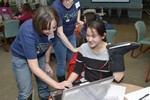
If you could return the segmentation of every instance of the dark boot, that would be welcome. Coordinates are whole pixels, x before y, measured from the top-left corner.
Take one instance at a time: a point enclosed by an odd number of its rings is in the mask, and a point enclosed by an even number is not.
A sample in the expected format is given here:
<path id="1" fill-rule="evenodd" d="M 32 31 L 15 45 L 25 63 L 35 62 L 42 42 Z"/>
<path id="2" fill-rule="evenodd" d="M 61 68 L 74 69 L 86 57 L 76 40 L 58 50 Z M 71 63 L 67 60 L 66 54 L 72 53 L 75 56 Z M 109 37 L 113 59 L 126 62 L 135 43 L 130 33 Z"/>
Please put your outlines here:
<path id="1" fill-rule="evenodd" d="M 58 81 L 60 82 L 65 81 L 65 75 L 61 76 L 57 76 Z"/>

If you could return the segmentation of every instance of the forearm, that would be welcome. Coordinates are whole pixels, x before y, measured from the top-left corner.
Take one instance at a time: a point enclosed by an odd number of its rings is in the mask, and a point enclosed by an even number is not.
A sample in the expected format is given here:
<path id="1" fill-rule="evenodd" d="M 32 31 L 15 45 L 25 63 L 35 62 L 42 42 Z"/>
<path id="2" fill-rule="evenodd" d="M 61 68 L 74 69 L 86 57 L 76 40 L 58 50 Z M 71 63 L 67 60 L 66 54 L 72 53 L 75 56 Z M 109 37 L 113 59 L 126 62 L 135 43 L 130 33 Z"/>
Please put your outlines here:
<path id="1" fill-rule="evenodd" d="M 81 25 L 85 24 L 84 23 L 84 22 L 80 20 L 81 14 L 81 10 L 78 10 L 77 23 L 79 23 Z"/>
<path id="2" fill-rule="evenodd" d="M 59 87 L 58 86 L 57 84 L 59 84 L 57 82 L 48 76 L 45 72 L 40 69 L 35 69 L 37 70 L 32 70 L 33 73 L 46 83 L 51 86 L 55 88 Z"/>
<path id="3" fill-rule="evenodd" d="M 81 15 L 81 10 L 79 8 L 78 12 L 77 21 L 79 24 Z"/>
<path id="4" fill-rule="evenodd" d="M 71 50 L 73 52 L 77 52 L 76 48 L 74 47 L 73 46 L 69 41 L 63 32 L 63 31 L 62 27 L 59 27 L 58 29 L 58 33 L 57 34 L 65 46 Z"/>
<path id="5" fill-rule="evenodd" d="M 57 88 L 57 85 L 58 83 L 47 75 L 44 71 L 39 68 L 37 59 L 33 59 L 35 60 L 28 60 L 29 66 L 32 72 L 38 77 L 46 83 L 51 86 L 55 88 Z"/>
<path id="6" fill-rule="evenodd" d="M 68 79 L 68 81 L 72 83 L 76 80 L 79 75 L 76 73 L 72 72 Z"/>
<path id="7" fill-rule="evenodd" d="M 59 35 L 61 34 L 57 35 L 59 36 L 61 40 L 67 48 L 68 48 L 72 51 L 74 51 L 74 47 L 72 45 L 69 41 L 64 34 Z"/>

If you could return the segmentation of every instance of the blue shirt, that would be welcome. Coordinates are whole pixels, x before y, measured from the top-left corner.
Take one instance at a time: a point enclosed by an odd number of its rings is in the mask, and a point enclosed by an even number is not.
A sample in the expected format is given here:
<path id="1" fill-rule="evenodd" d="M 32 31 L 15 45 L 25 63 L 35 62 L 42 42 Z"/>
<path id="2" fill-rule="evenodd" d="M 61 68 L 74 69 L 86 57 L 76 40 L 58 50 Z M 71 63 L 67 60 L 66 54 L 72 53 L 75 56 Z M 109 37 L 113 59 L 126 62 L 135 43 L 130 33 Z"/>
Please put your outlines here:
<path id="1" fill-rule="evenodd" d="M 65 8 L 65 7 L 61 2 L 60 0 L 55 0 L 52 5 L 52 6 L 58 13 L 60 18 L 59 25 L 59 26 L 63 26 L 63 30 L 66 36 L 69 36 L 73 34 L 74 32 L 75 27 L 77 19 L 78 11 L 79 7 L 80 9 L 80 4 L 79 0 L 74 0 L 74 3 L 70 9 Z"/>
<path id="2" fill-rule="evenodd" d="M 25 22 L 21 25 L 19 30 L 18 33 L 18 34 L 11 46 L 12 55 L 17 57 L 21 57 L 27 59 L 35 59 L 37 58 L 45 55 L 45 53 L 49 46 L 51 41 L 48 40 L 48 36 L 44 35 L 42 35 L 34 31 L 32 23 L 32 19 L 29 20 Z"/>

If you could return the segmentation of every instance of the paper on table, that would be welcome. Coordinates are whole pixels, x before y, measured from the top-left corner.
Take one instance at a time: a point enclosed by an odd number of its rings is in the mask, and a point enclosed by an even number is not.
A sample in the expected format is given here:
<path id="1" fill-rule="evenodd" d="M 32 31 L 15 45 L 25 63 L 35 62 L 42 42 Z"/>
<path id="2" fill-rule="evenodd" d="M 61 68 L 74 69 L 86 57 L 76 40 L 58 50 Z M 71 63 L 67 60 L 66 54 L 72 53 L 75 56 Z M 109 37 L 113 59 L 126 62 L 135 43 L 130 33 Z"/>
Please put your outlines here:
<path id="1" fill-rule="evenodd" d="M 126 87 L 112 84 L 105 98 L 105 100 L 124 100 L 125 90 L 126 92 Z M 113 99 L 107 99 L 107 98 L 111 98 L 112 96 Z M 117 98 L 118 99 L 115 99 L 113 98 Z"/>
<path id="2" fill-rule="evenodd" d="M 139 100 L 139 99 L 147 94 L 150 94 L 150 87 L 147 87 L 133 92 L 131 92 L 125 95 L 125 97 L 129 100 Z M 148 96 L 143 99 L 144 100 L 150 100 L 150 95 Z"/>

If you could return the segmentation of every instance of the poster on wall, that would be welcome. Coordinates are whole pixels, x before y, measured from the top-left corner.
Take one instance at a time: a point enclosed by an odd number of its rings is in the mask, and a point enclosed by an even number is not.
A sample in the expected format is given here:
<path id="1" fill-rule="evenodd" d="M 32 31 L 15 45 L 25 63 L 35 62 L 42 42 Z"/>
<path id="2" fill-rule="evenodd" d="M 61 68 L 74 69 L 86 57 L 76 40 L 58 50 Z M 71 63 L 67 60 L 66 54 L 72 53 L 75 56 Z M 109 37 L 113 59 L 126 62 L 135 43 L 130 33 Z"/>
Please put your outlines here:
<path id="1" fill-rule="evenodd" d="M 92 2 L 106 2 L 111 3 L 113 2 L 120 3 L 118 2 L 122 3 L 126 3 L 124 2 L 129 3 L 131 1 L 129 0 L 92 0 Z"/>

